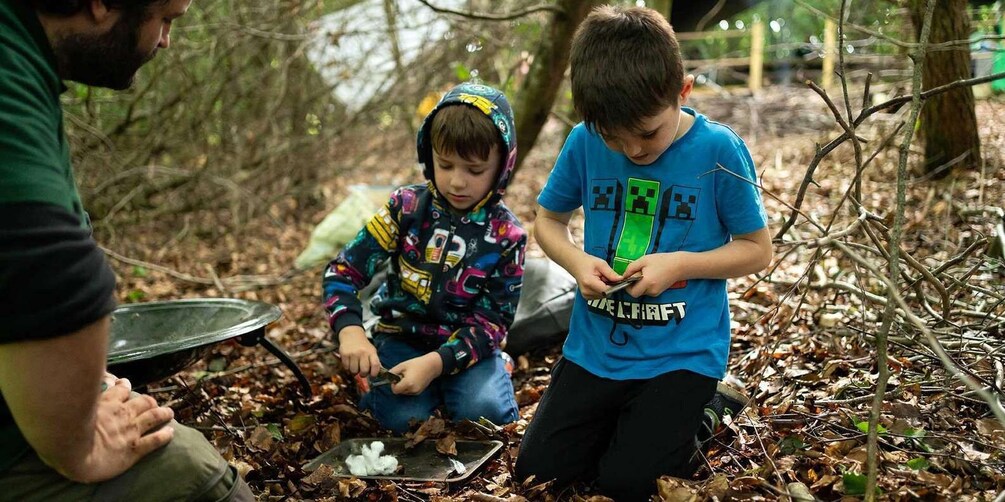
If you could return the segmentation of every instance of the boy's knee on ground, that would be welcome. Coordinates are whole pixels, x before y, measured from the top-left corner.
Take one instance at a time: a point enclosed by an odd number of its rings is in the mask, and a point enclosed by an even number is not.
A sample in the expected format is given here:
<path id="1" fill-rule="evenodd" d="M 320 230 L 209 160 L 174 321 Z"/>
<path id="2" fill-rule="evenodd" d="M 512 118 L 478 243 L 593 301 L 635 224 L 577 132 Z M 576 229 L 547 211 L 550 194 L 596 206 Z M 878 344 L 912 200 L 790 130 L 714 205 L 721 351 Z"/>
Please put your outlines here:
<path id="1" fill-rule="evenodd" d="M 660 474 L 639 469 L 629 461 L 616 466 L 602 466 L 597 481 L 597 485 L 601 492 L 612 497 L 619 501 L 648 500 L 649 496 L 655 493 L 657 488 L 656 481 Z"/>
<path id="2" fill-rule="evenodd" d="M 421 422 L 427 419 L 428 415 L 424 417 L 409 413 L 405 414 L 399 413 L 393 413 L 389 414 L 383 414 L 377 417 L 378 422 L 384 427 L 390 430 L 396 434 L 402 434 L 409 431 L 411 423 L 416 422 Z"/>
<path id="3" fill-rule="evenodd" d="M 419 396 L 398 396 L 382 389 L 375 389 L 362 397 L 360 402 L 361 408 L 368 409 L 381 426 L 388 429 L 397 434 L 401 434 L 408 431 L 412 421 L 421 422 L 426 420 L 433 413 L 433 409 L 426 400 L 419 399 Z"/>
<path id="4" fill-rule="evenodd" d="M 478 421 L 480 417 L 484 417 L 489 420 L 498 425 L 509 423 L 516 420 L 516 411 L 511 404 L 505 401 L 477 394 L 472 394 L 462 401 L 454 405 L 453 409 L 449 410 L 452 420 L 457 421 L 466 420 Z"/>
<path id="5" fill-rule="evenodd" d="M 619 501 L 645 500 L 657 490 L 656 480 L 663 475 L 667 475 L 682 478 L 689 478 L 694 472 L 696 465 L 688 458 L 680 458 L 677 464 L 670 466 L 665 465 L 648 467 L 640 465 L 638 459 L 623 455 L 613 458 L 605 458 L 600 461 L 597 484 L 601 491 Z"/>
<path id="6" fill-rule="evenodd" d="M 569 463 L 544 448 L 530 446 L 526 441 L 521 444 L 519 453 L 514 468 L 517 479 L 521 481 L 535 475 L 535 484 L 555 479 L 557 485 L 562 486 L 576 480 L 571 477 L 571 472 L 565 466 Z"/>

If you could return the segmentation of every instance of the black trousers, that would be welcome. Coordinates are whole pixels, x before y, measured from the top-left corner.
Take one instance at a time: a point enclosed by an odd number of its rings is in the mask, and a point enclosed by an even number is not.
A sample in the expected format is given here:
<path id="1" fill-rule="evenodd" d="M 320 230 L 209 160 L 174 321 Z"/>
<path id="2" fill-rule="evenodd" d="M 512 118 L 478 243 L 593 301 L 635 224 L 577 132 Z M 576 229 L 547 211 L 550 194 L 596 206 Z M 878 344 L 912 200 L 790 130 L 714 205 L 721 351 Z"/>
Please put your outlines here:
<path id="1" fill-rule="evenodd" d="M 618 501 L 646 500 L 656 492 L 656 479 L 662 475 L 689 478 L 699 465 L 694 461 L 695 439 L 704 406 L 714 395 L 717 380 L 685 370 L 669 372 L 647 380 L 612 380 L 596 376 L 574 363 L 563 358 L 555 366 L 551 381 L 523 438 L 516 464 L 516 475 L 521 480 L 534 474 L 539 482 L 555 479 L 558 487 L 576 481 L 595 482 L 601 491 Z"/>

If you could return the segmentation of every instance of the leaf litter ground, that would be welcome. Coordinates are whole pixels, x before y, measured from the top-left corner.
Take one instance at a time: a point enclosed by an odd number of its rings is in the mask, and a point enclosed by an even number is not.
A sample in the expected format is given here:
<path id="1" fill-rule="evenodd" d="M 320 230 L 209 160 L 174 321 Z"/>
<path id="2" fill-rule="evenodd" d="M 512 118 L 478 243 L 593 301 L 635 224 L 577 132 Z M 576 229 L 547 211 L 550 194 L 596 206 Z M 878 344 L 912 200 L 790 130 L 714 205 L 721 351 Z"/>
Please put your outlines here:
<path id="1" fill-rule="evenodd" d="M 197 284 L 158 270 L 113 260 L 122 302 L 231 295 L 280 305 L 285 315 L 267 334 L 290 351 L 313 384 L 315 397 L 300 405 L 294 375 L 263 350 L 225 343 L 185 372 L 150 387 L 149 392 L 175 409 L 177 419 L 204 432 L 242 473 L 262 500 L 558 500 L 606 501 L 585 485 L 558 491 L 537 480 L 518 484 L 511 473 L 522 435 L 549 381 L 561 348 L 555 345 L 518 358 L 513 378 L 521 413 L 520 421 L 503 427 L 431 419 L 411 434 L 414 441 L 434 441 L 445 450 L 457 439 L 501 439 L 507 446 L 464 486 L 336 479 L 330 471 L 302 472 L 302 465 L 346 438 L 385 435 L 370 416 L 359 412 L 353 379 L 341 370 L 319 303 L 319 270 L 291 273 L 278 285 L 245 288 Z M 734 327 L 729 373 L 753 398 L 753 404 L 722 431 L 696 480 L 660 479 L 654 486 L 659 500 L 772 500 L 808 492 L 825 501 L 860 494 L 864 488 L 866 421 L 876 379 L 876 356 L 870 337 L 878 322 L 851 322 L 858 314 L 850 295 L 832 287 L 790 289 L 807 270 L 809 253 L 778 254 L 770 282 L 746 278 L 730 282 Z M 947 374 L 907 333 L 895 333 L 890 351 L 893 376 L 881 419 L 881 492 L 888 500 L 992 500 L 1005 486 L 1005 429 L 989 413 L 988 406 Z M 353 183 L 399 184 L 416 181 L 407 135 L 376 137 L 362 133 L 333 148 L 332 158 L 360 160 L 321 187 L 326 207 L 301 207 L 293 197 L 262 210 L 263 216 L 233 229 L 221 225 L 230 215 L 205 213 L 178 215 L 97 238 L 115 252 L 197 277 L 283 276 L 305 244 L 312 228 Z M 821 102 L 808 91 L 786 89 L 757 97 L 695 95 L 694 106 L 711 118 L 730 124 L 747 140 L 766 189 L 791 204 L 815 147 L 834 137 L 838 130 Z M 904 248 L 921 258 L 946 261 L 951 246 L 993 229 L 960 214 L 959 206 L 1001 205 L 1005 175 L 1005 102 L 1000 99 L 978 103 L 985 173 L 961 173 L 946 180 L 915 183 L 910 186 Z M 531 229 L 534 203 L 563 139 L 563 125 L 550 123 L 507 195 L 507 202 Z M 851 148 L 842 147 L 821 164 L 803 210 L 824 219 L 844 192 L 854 168 Z M 896 148 L 882 152 L 866 176 L 865 204 L 873 208 L 893 207 Z M 1001 331 L 982 333 L 994 347 L 983 357 L 972 357 L 961 348 L 955 355 L 973 372 L 993 381 L 1002 371 Z M 809 272 L 823 284 L 854 265 L 832 255 L 814 260 Z M 1002 292 L 1002 269 L 981 269 L 971 274 L 987 288 Z M 878 139 L 903 114 L 875 120 L 864 135 Z M 773 230 L 789 215 L 784 206 L 765 196 Z M 809 231 L 797 224 L 789 238 L 798 239 Z M 581 236 L 581 221 L 575 219 L 574 236 Z M 529 255 L 542 255 L 532 241 Z"/>

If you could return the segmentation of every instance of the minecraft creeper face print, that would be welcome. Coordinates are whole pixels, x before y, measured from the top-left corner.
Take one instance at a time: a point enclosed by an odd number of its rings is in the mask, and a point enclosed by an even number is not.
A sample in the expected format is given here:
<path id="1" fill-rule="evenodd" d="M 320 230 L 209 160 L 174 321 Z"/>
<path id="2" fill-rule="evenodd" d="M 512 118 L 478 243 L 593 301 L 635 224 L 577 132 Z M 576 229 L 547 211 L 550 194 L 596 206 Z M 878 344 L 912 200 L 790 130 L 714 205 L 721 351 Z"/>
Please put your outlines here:
<path id="1" fill-rule="evenodd" d="M 620 274 L 624 272 L 628 264 L 644 255 L 650 246 L 657 211 L 660 189 L 660 183 L 656 181 L 629 178 L 627 194 L 625 201 L 625 220 L 612 265 L 613 270 Z"/>
<path id="2" fill-rule="evenodd" d="M 618 211 L 621 197 L 621 188 L 617 180 L 611 179 L 598 179 L 593 185 L 591 191 L 591 205 L 590 209 L 594 211 Z"/>

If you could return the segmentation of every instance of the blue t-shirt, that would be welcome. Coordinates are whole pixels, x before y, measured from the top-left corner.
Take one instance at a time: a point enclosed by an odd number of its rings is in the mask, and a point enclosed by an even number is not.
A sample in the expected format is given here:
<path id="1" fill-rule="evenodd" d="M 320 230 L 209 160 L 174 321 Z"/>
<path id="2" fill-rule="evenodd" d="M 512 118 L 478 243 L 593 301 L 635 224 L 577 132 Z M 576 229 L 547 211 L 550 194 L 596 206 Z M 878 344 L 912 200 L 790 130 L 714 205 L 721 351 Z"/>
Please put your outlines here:
<path id="1" fill-rule="evenodd" d="M 765 228 L 767 219 L 756 183 L 755 166 L 743 141 L 727 126 L 709 120 L 691 108 L 683 109 L 696 118 L 691 128 L 649 166 L 634 165 L 626 156 L 608 149 L 599 135 L 579 123 L 569 136 L 537 202 L 552 212 L 569 212 L 583 206 L 585 214 L 584 249 L 589 254 L 605 259 L 619 273 L 632 261 L 646 254 L 680 251 L 700 252 L 715 249 L 729 242 L 730 236 L 750 233 Z M 670 371 L 684 369 L 721 380 L 724 375 L 729 348 L 730 320 L 725 280 L 699 279 L 676 284 L 659 296 L 635 298 L 622 291 L 611 298 L 587 301 L 578 292 L 563 355 L 597 376 L 619 380 L 651 378 Z"/>

